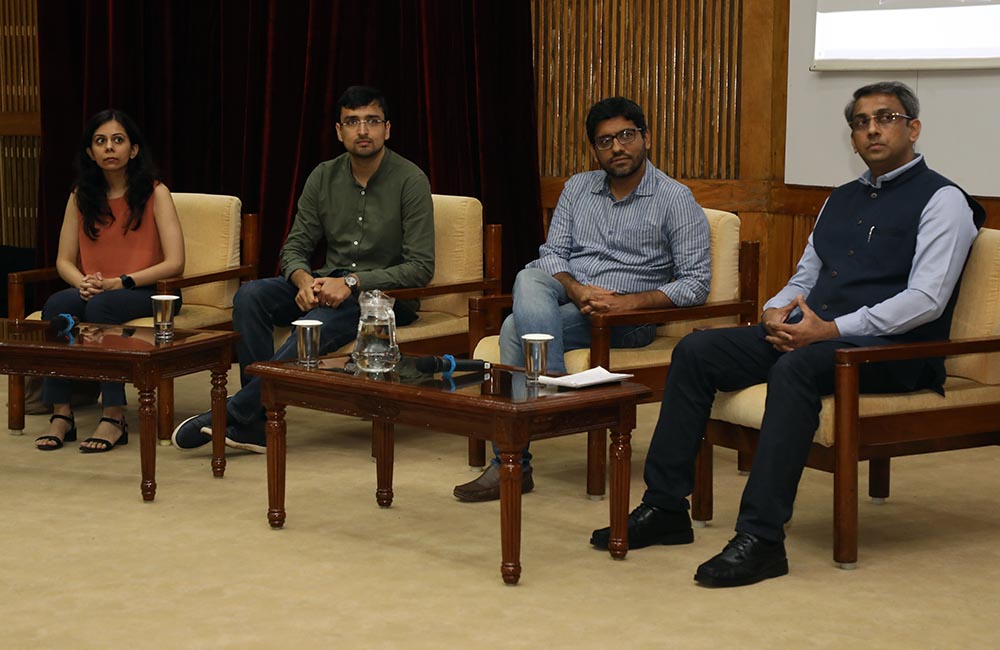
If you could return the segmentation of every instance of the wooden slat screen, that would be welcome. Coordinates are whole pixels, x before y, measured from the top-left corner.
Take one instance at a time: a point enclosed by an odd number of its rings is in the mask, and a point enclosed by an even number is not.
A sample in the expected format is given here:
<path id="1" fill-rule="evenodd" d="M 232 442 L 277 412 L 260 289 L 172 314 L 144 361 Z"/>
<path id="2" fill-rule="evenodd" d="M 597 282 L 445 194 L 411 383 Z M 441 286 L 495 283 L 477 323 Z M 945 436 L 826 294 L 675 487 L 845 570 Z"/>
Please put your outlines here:
<path id="1" fill-rule="evenodd" d="M 595 100 L 619 94 L 634 100 L 644 109 L 652 137 L 651 161 L 675 178 L 732 179 L 739 175 L 739 84 L 740 24 L 743 0 L 533 0 L 532 7 L 541 176 L 567 176 L 594 166 L 584 127 L 586 113 Z"/>
<path id="2" fill-rule="evenodd" d="M 37 19 L 35 0 L 0 0 L 0 225 L 0 245 L 34 247 L 37 212 L 39 140 L 37 133 L 26 135 L 35 131 L 39 109 L 37 43 Z"/>

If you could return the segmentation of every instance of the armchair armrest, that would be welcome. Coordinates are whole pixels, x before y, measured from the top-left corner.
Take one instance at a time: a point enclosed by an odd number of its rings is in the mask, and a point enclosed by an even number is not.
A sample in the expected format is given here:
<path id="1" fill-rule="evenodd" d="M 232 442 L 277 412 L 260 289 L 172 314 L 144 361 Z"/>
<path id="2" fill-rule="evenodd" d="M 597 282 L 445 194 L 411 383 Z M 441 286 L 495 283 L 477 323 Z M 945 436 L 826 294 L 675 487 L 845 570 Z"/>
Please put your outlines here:
<path id="1" fill-rule="evenodd" d="M 177 289 L 237 278 L 244 280 L 252 280 L 256 275 L 255 267 L 251 265 L 244 265 L 219 271 L 190 275 L 178 276 L 157 281 L 156 285 L 158 293 L 171 293 Z"/>
<path id="2" fill-rule="evenodd" d="M 498 290 L 500 282 L 498 278 L 483 278 L 485 279 L 464 282 L 427 285 L 423 287 L 404 288 L 387 290 L 387 294 L 396 299 L 417 299 L 440 295 L 478 291 L 494 291 Z"/>
<path id="3" fill-rule="evenodd" d="M 36 283 L 61 279 L 55 266 L 10 273 L 8 277 L 8 314 L 10 318 L 19 319 L 25 317 L 25 300 L 24 285 L 30 283 Z"/>
<path id="4" fill-rule="evenodd" d="M 857 366 L 861 364 L 884 361 L 903 360 L 1000 351 L 1000 337 L 982 337 L 984 338 L 962 339 L 928 342 L 896 344 L 856 348 L 846 348 L 835 350 L 835 360 L 836 366 Z"/>
<path id="5" fill-rule="evenodd" d="M 699 305 L 690 307 L 678 307 L 662 309 L 649 309 L 610 313 L 599 313 L 591 315 L 592 328 L 607 328 L 620 325 L 633 325 L 648 324 L 731 316 L 741 316 L 741 322 L 747 323 L 751 321 L 755 302 L 751 300 L 737 300 Z"/>

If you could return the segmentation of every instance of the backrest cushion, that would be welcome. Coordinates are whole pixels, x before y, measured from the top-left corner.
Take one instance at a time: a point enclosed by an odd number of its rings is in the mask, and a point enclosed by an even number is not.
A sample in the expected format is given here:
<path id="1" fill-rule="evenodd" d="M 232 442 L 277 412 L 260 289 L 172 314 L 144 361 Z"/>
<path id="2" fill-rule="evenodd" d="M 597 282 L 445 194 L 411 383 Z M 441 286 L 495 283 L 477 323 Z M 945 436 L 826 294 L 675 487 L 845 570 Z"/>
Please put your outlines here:
<path id="1" fill-rule="evenodd" d="M 480 280 L 483 276 L 483 208 L 480 201 L 472 197 L 440 195 L 433 194 L 435 238 L 435 271 L 430 284 L 438 284 Z M 468 297 L 481 294 L 473 292 L 465 294 L 456 294 L 430 297 L 421 300 L 420 311 L 441 311 L 461 317 L 468 315 Z"/>
<path id="2" fill-rule="evenodd" d="M 739 270 L 740 220 L 735 214 L 713 209 L 704 209 L 710 230 L 711 270 L 710 290 L 706 303 L 731 301 L 739 298 Z M 705 327 L 737 324 L 737 317 L 733 317 L 673 322 L 664 325 L 657 329 L 660 336 L 683 337 L 697 327 Z"/>
<path id="3" fill-rule="evenodd" d="M 232 196 L 186 193 L 174 193 L 173 198 L 184 235 L 186 260 L 184 275 L 192 275 L 216 271 L 240 265 L 240 254 L 241 200 Z M 224 309 L 232 306 L 232 301 L 239 284 L 237 279 L 182 289 L 185 304 L 208 305 Z"/>
<path id="4" fill-rule="evenodd" d="M 950 337 L 956 339 L 976 338 L 1000 335 L 1000 230 L 982 228 L 974 243 L 964 270 L 951 326 Z M 948 375 L 962 377 L 988 384 L 1000 384 L 1000 353 L 983 353 L 946 358 L 946 370 Z"/>

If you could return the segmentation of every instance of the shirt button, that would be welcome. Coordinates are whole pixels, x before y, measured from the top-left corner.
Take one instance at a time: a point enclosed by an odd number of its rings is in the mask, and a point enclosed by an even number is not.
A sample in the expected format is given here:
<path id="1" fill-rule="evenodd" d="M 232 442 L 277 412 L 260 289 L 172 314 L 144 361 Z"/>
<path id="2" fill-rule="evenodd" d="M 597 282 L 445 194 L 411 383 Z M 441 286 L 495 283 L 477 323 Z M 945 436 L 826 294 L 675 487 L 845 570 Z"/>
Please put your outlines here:
<path id="1" fill-rule="evenodd" d="M 831 273 L 831 277 L 835 278 L 838 276 L 838 272 L 836 271 L 832 271 Z"/>
<path id="2" fill-rule="evenodd" d="M 365 190 L 361 190 L 360 193 L 363 196 L 365 196 L 366 192 Z M 874 196 L 873 197 L 874 199 Z"/>
<path id="3" fill-rule="evenodd" d="M 358 246 L 359 244 L 359 242 L 354 240 L 353 245 Z"/>
<path id="4" fill-rule="evenodd" d="M 352 268 L 356 267 L 356 263 L 352 263 L 351 266 Z"/>
<path id="5" fill-rule="evenodd" d="M 849 256 L 853 256 L 854 254 L 853 248 L 847 252 L 848 257 Z"/>
<path id="6" fill-rule="evenodd" d="M 870 198 L 872 199 L 876 199 L 878 196 L 877 192 L 873 192 L 870 194 Z"/>
<path id="7" fill-rule="evenodd" d="M 857 222 L 858 225 L 860 225 L 864 222 L 863 221 L 862 219 L 858 219 Z"/>
<path id="8" fill-rule="evenodd" d="M 358 221 L 360 222 L 363 221 L 363 217 L 358 217 Z"/>
<path id="9" fill-rule="evenodd" d="M 824 311 L 828 310 L 828 306 L 827 304 L 823 304 L 821 307 L 821 310 Z"/>

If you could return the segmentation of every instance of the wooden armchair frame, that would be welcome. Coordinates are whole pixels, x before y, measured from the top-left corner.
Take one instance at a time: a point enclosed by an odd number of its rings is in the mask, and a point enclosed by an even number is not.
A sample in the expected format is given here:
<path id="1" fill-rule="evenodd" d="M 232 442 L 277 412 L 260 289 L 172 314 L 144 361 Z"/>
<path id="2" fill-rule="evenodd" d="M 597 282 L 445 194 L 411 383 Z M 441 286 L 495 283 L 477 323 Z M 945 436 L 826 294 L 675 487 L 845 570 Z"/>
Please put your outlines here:
<path id="1" fill-rule="evenodd" d="M 859 411 L 859 375 L 861 366 L 866 363 L 1000 351 L 1000 337 L 842 349 L 835 352 L 834 445 L 829 448 L 814 442 L 806 466 L 833 473 L 834 560 L 842 569 L 856 566 L 858 551 L 858 462 L 869 460 L 869 494 L 878 503 L 889 496 L 890 460 L 894 457 L 1000 444 L 1000 402 L 861 417 Z M 703 522 L 711 520 L 713 507 L 712 480 L 712 447 L 718 445 L 752 455 L 758 442 L 759 430 L 711 419 L 696 462 L 696 478 L 692 501 L 692 519 Z"/>

